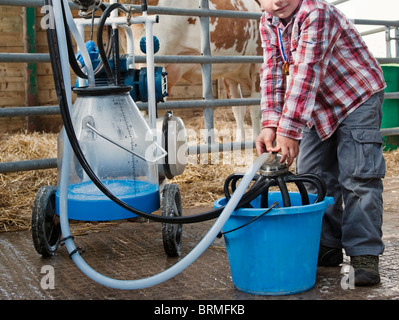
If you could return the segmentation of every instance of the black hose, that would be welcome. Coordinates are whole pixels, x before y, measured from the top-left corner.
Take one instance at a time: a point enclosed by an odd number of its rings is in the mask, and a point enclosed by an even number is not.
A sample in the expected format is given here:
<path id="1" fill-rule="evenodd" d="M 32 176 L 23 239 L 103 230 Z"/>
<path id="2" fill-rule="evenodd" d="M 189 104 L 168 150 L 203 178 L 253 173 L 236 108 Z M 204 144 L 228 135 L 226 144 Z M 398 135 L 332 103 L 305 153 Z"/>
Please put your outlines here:
<path id="1" fill-rule="evenodd" d="M 88 79 L 88 76 L 82 71 L 75 58 L 75 54 L 71 37 L 68 24 L 67 23 L 64 7 L 62 5 L 62 12 L 64 20 L 64 26 L 67 44 L 67 45 L 69 60 L 70 65 L 74 73 L 79 77 L 83 79 Z M 108 31 L 106 49 L 106 56 L 110 56 L 110 50 L 111 48 L 110 43 L 111 31 L 110 33 L 111 27 L 108 27 Z M 101 63 L 95 68 L 94 73 L 96 76 L 102 69 L 102 63 Z M 99 7 L 104 11 L 106 8 L 106 6 L 102 5 Z M 94 17 L 94 11 L 92 14 L 93 14 Z"/>
<path id="2" fill-rule="evenodd" d="M 62 118 L 66 133 L 76 156 L 83 169 L 88 175 L 93 182 L 107 197 L 127 210 L 136 214 L 139 216 L 159 222 L 170 223 L 194 223 L 209 220 L 218 217 L 222 211 L 223 207 L 194 216 L 186 217 L 164 217 L 146 213 L 135 209 L 116 197 L 105 187 L 92 170 L 83 153 L 78 142 L 73 126 L 67 102 L 66 89 L 64 85 L 64 79 L 61 64 L 60 52 L 55 28 L 47 28 L 47 36 L 51 63 L 53 71 L 53 76 Z M 52 6 L 52 0 L 44 0 L 46 4 Z"/>
<path id="3" fill-rule="evenodd" d="M 57 36 L 55 28 L 47 28 L 47 34 L 50 57 L 55 85 L 62 118 L 64 124 L 65 130 L 75 155 L 83 169 L 95 185 L 110 199 L 127 210 L 138 215 L 138 216 L 158 222 L 177 224 L 182 224 L 195 223 L 217 218 L 223 210 L 225 206 L 196 215 L 184 217 L 164 217 L 143 212 L 130 206 L 114 195 L 110 192 L 92 170 L 81 149 L 74 130 L 67 102 L 66 89 L 64 85 L 64 79 L 61 64 L 60 53 Z M 243 195 L 237 207 L 238 208 L 242 207 L 248 204 L 268 188 L 270 187 L 268 183 L 262 185 L 263 177 L 257 177 L 255 182 L 251 188 Z M 116 3 L 115 6 L 111 5 L 105 11 L 103 16 L 108 16 L 110 12 L 121 5 Z M 52 0 L 44 0 L 47 5 L 52 5 Z M 106 19 L 101 19 L 103 27 Z M 101 50 L 104 55 L 104 53 L 101 40 Z M 107 59 L 105 65 L 109 65 Z"/>
<path id="4" fill-rule="evenodd" d="M 277 184 L 280 189 L 282 195 L 283 205 L 285 207 L 290 207 L 291 205 L 291 203 L 288 190 L 283 176 L 277 176 L 276 179 Z"/>
<path id="5" fill-rule="evenodd" d="M 315 204 L 324 200 L 327 190 L 325 182 L 318 176 L 314 174 L 309 174 L 295 175 L 290 172 L 282 175 L 272 175 L 268 176 L 256 175 L 252 178 L 255 182 L 251 187 L 252 194 L 259 193 L 259 189 L 263 190 L 261 194 L 260 205 L 261 208 L 268 208 L 268 188 L 275 186 L 279 188 L 282 195 L 283 205 L 285 207 L 290 207 L 291 203 L 286 183 L 294 182 L 299 191 L 301 197 L 302 205 L 309 205 L 310 203 L 309 196 L 304 183 L 311 183 L 317 190 L 317 196 L 314 202 Z M 238 181 L 245 175 L 242 174 L 232 174 L 226 178 L 224 186 L 224 192 L 227 202 L 230 198 L 230 188 L 234 193 Z"/>
<path id="6" fill-rule="evenodd" d="M 302 202 L 302 205 L 309 205 L 310 203 L 307 190 L 302 181 L 294 181 L 294 182 L 298 189 L 300 193 Z"/>
<path id="7" fill-rule="evenodd" d="M 116 84 L 116 80 L 113 74 L 109 64 L 108 58 L 106 54 L 104 49 L 103 38 L 103 30 L 106 20 L 110 15 L 112 11 L 116 9 L 120 9 L 126 12 L 130 12 L 128 11 L 130 10 L 123 5 L 119 3 L 115 3 L 110 5 L 104 11 L 101 17 L 98 25 L 97 34 L 97 43 L 99 52 L 102 62 L 104 68 L 106 72 L 109 83 L 110 84 Z"/>
<path id="8" fill-rule="evenodd" d="M 108 61 L 112 53 L 112 39 L 111 41 L 112 33 L 112 28 L 113 27 L 109 26 L 107 28 L 107 39 L 105 51 L 105 55 L 107 58 L 106 60 Z M 95 70 L 94 69 L 94 74 L 95 76 L 102 72 L 104 68 L 104 63 L 103 65 L 102 59 L 100 59 L 98 64 Z"/>
<path id="9" fill-rule="evenodd" d="M 202 213 L 197 215 L 185 217 L 164 217 L 143 212 L 136 209 L 130 206 L 112 194 L 102 183 L 92 170 L 83 153 L 78 142 L 73 126 L 67 102 L 66 91 L 64 85 L 64 79 L 62 71 L 58 41 L 55 29 L 48 28 L 47 31 L 50 57 L 55 85 L 62 118 L 66 133 L 76 156 L 83 169 L 98 188 L 110 199 L 122 207 L 133 213 L 137 214 L 138 216 L 158 222 L 178 224 L 193 223 L 200 222 L 216 218 L 220 215 L 224 208 L 222 207 Z M 52 5 L 52 0 L 44 0 L 50 5 Z M 238 206 L 245 205 L 241 200 Z M 246 197 L 250 194 L 249 190 Z"/>
<path id="10" fill-rule="evenodd" d="M 315 201 L 315 203 L 317 203 L 323 201 L 326 195 L 327 189 L 325 182 L 318 176 L 314 174 L 303 174 L 298 176 L 292 175 L 288 176 L 286 180 L 288 182 L 292 182 L 297 183 L 298 181 L 302 183 L 308 183 L 313 185 L 317 190 L 317 197 Z"/>
<path id="11" fill-rule="evenodd" d="M 147 1 L 146 0 L 142 0 L 142 6 L 141 4 L 142 10 L 142 12 L 146 12 L 148 9 Z"/>
<path id="12" fill-rule="evenodd" d="M 115 83 L 118 87 L 122 84 L 121 79 L 120 61 L 119 52 L 119 33 L 117 27 L 116 29 L 112 29 L 112 36 L 113 42 L 112 46 L 113 66 L 114 71 Z"/>
<path id="13" fill-rule="evenodd" d="M 224 194 L 226 198 L 226 200 L 229 200 L 231 196 L 230 191 L 230 187 L 233 193 L 236 189 L 238 180 L 242 179 L 244 175 L 245 174 L 238 174 L 234 173 L 236 174 L 232 174 L 226 178 L 224 185 Z M 257 181 L 259 179 L 259 175 L 255 175 L 252 179 L 253 181 Z"/>
<path id="14" fill-rule="evenodd" d="M 77 76 L 83 79 L 88 79 L 88 76 L 82 71 L 77 62 L 75 58 L 75 55 L 71 37 L 68 25 L 66 20 L 65 9 L 64 11 L 64 6 L 62 4 L 62 11 L 64 22 L 64 26 L 67 44 L 69 61 L 70 64 L 72 69 Z"/>

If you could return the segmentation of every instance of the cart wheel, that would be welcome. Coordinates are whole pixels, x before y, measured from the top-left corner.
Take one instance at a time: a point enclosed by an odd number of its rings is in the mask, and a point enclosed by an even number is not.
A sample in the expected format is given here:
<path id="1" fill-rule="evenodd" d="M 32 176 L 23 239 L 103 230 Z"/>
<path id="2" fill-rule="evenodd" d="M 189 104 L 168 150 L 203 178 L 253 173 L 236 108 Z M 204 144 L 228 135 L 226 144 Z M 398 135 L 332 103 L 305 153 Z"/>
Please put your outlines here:
<path id="1" fill-rule="evenodd" d="M 39 190 L 35 198 L 32 213 L 32 235 L 34 247 L 38 253 L 45 257 L 53 256 L 58 247 L 61 234 L 61 230 L 58 216 L 56 215 L 55 204 L 55 197 L 56 187 L 52 186 L 42 186 Z"/>
<path id="2" fill-rule="evenodd" d="M 162 216 L 167 217 L 176 217 L 182 215 L 182 204 L 180 192 L 178 185 L 174 184 L 166 184 L 163 191 L 162 196 L 162 203 L 161 208 Z M 180 254 L 182 235 L 182 224 L 176 224 L 162 223 L 162 235 L 163 239 L 164 249 L 166 253 L 170 257 L 174 257 Z"/>

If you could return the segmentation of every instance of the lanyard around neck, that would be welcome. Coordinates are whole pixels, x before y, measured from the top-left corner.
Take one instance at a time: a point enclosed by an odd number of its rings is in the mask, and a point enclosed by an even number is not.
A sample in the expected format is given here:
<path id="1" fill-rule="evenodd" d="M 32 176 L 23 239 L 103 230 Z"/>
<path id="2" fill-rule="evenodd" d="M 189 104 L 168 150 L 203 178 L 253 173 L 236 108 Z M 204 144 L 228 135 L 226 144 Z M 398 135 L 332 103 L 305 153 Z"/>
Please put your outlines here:
<path id="1" fill-rule="evenodd" d="M 285 53 L 283 40 L 282 39 L 281 29 L 278 27 L 276 27 L 277 31 L 279 47 L 280 53 L 282 57 L 284 62 L 286 63 L 287 61 L 287 57 Z"/>
<path id="2" fill-rule="evenodd" d="M 283 39 L 282 41 L 281 29 L 278 27 L 276 27 L 277 31 L 279 47 L 280 53 L 282 58 L 284 62 L 282 68 L 282 70 L 285 75 L 289 75 L 289 66 L 290 64 L 287 57 L 285 53 Z"/>

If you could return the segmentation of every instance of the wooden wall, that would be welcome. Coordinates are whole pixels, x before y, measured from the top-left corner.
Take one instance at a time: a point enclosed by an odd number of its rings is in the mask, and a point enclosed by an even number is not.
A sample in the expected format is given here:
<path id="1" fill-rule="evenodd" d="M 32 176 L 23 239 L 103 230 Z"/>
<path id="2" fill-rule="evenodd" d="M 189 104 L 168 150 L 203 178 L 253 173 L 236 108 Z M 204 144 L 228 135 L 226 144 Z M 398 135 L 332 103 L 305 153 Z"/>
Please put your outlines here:
<path id="1" fill-rule="evenodd" d="M 25 79 L 25 64 L 21 63 L 12 63 L 14 64 L 0 62 L 0 106 L 23 106 L 25 103 Z M 23 25 L 21 12 L 21 8 L 15 7 L 0 6 L 0 52 L 12 52 L 19 53 L 24 52 L 23 41 Z M 5 131 L 13 128 L 22 126 L 24 123 L 24 119 L 9 119 L 0 118 L 0 130 Z M 14 123 L 10 126 L 10 120 Z"/>

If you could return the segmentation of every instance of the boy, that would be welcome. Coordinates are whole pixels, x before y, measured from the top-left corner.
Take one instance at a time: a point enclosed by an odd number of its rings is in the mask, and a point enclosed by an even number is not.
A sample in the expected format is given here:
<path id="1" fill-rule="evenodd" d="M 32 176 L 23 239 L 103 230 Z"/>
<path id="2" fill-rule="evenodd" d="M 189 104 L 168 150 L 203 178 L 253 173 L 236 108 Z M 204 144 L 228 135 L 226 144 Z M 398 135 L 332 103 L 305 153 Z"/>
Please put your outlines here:
<path id="1" fill-rule="evenodd" d="M 343 260 L 342 247 L 350 258 L 355 272 L 355 285 L 373 285 L 380 282 L 379 269 L 379 255 L 383 253 L 384 247 L 382 240 L 382 179 L 385 174 L 385 164 L 382 152 L 382 137 L 379 131 L 381 122 L 384 82 L 381 68 L 350 21 L 335 7 L 323 0 L 260 0 L 264 12 L 261 19 L 260 29 L 264 51 L 264 62 L 261 69 L 262 115 L 262 130 L 256 141 L 256 147 L 259 154 L 267 151 L 280 152 L 289 167 L 297 156 L 297 173 L 315 173 L 322 177 L 328 186 L 328 195 L 334 197 L 335 204 L 329 207 L 323 218 L 318 264 L 324 266 L 338 266 Z"/>

